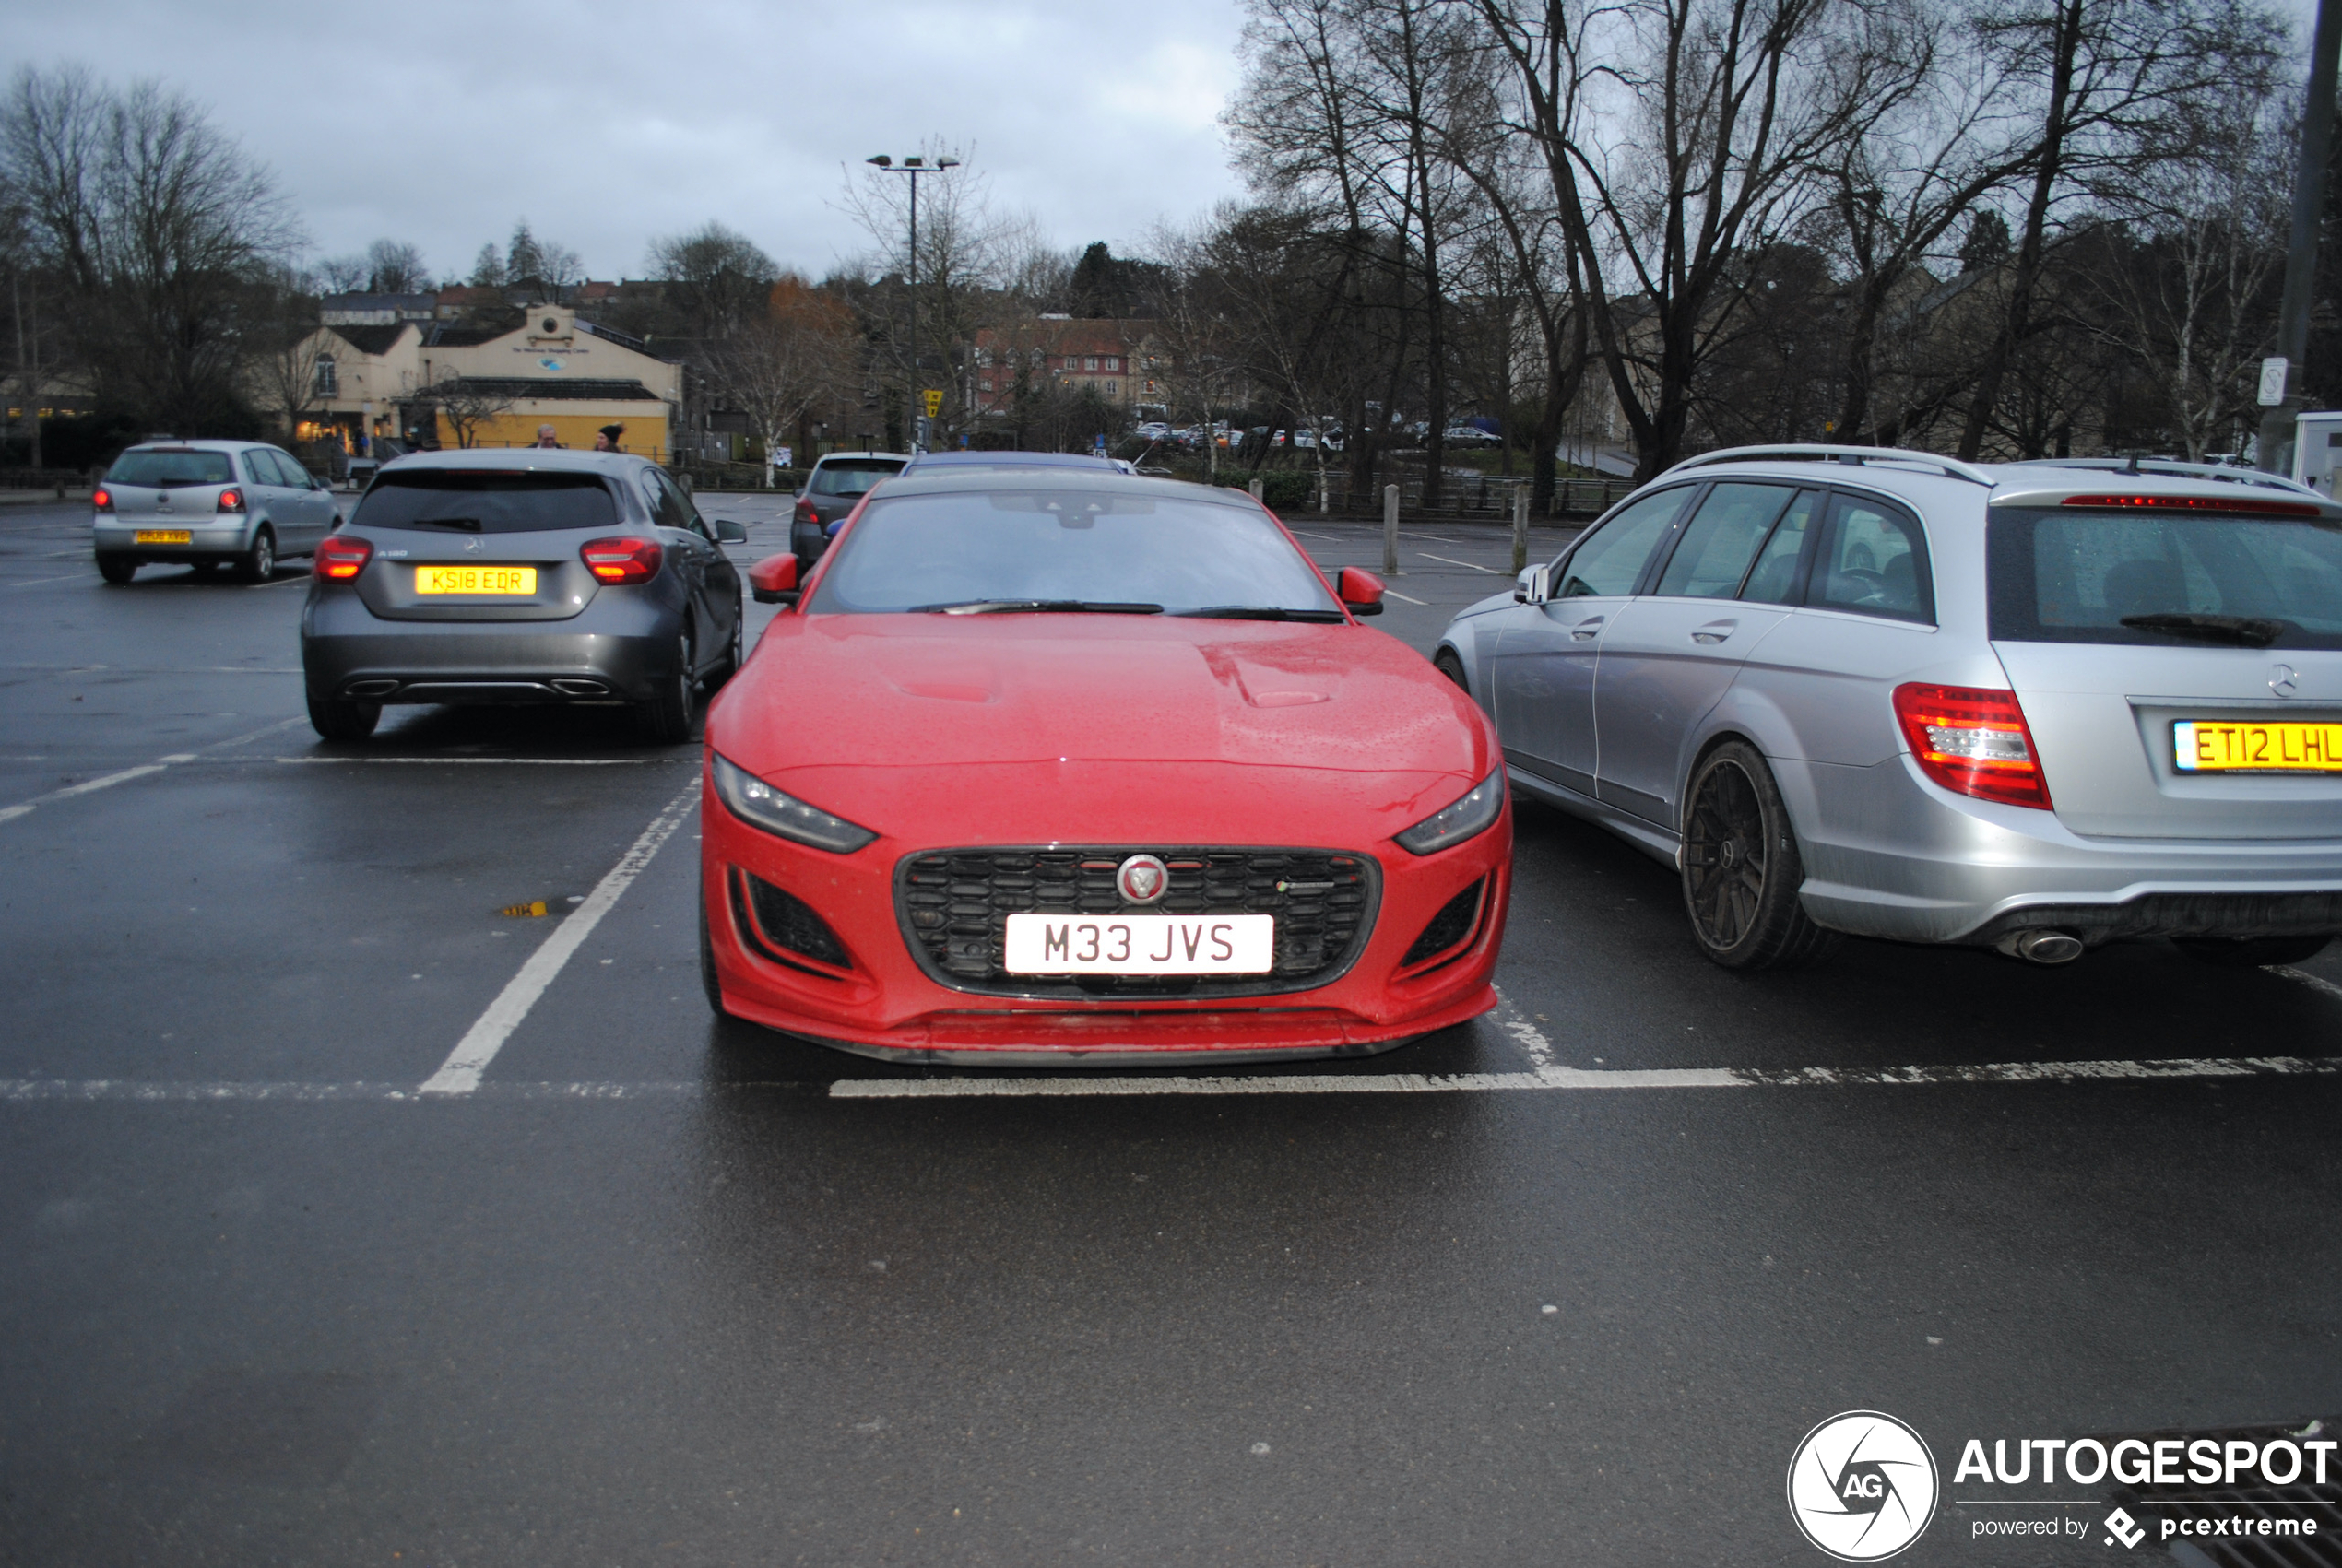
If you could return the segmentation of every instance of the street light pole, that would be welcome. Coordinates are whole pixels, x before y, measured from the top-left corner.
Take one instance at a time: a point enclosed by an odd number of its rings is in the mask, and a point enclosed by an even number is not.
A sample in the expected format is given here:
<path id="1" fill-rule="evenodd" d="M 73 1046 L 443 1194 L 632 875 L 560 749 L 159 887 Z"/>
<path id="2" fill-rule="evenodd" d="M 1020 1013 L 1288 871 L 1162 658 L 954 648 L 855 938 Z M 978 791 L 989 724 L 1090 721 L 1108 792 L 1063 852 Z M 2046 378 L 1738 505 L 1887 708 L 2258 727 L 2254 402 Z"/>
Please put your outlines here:
<path id="1" fill-rule="evenodd" d="M 915 454 L 923 450 L 924 394 L 920 385 L 917 322 L 918 278 L 917 230 L 917 191 L 919 175 L 935 174 L 959 164 L 957 158 L 939 156 L 931 166 L 921 157 L 908 157 L 898 166 L 890 155 L 878 155 L 865 160 L 883 171 L 910 176 L 908 288 L 909 291 L 909 321 L 908 342 L 909 371 L 907 443 Z"/>

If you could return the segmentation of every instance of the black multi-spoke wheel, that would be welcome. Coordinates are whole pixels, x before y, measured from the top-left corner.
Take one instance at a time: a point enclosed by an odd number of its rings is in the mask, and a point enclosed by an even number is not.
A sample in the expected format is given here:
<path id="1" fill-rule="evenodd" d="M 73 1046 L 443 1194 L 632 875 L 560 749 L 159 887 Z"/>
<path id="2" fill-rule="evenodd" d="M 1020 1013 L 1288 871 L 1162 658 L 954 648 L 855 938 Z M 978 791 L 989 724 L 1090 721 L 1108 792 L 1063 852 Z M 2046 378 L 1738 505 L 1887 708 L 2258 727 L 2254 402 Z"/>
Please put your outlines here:
<path id="1" fill-rule="evenodd" d="M 695 713 L 698 687 L 692 640 L 687 631 L 679 640 L 675 669 L 663 682 L 656 695 L 641 709 L 645 726 L 656 745 L 678 745 L 689 740 Z"/>
<path id="2" fill-rule="evenodd" d="M 1749 970 L 1801 964 L 1818 957 L 1831 944 L 1834 935 L 1810 920 L 1798 895 L 1804 878 L 1797 847 L 1780 793 L 1760 753 L 1745 742 L 1728 741 L 1709 753 L 1696 769 L 1687 796 L 1682 876 L 1686 907 L 1697 939 L 1708 958 L 1728 968 Z"/>

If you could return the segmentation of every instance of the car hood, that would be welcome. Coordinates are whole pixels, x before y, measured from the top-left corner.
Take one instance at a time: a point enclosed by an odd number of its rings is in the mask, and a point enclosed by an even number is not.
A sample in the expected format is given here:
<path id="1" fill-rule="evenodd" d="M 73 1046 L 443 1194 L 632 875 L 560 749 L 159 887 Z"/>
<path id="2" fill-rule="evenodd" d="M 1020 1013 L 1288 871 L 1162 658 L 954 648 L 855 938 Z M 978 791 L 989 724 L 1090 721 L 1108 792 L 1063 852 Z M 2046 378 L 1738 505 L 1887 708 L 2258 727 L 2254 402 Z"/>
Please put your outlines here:
<path id="1" fill-rule="evenodd" d="M 1054 842 L 1073 837 L 1215 832 L 1232 842 L 1319 843 L 1399 832 L 1487 775 L 1498 757 L 1484 714 L 1411 648 L 1362 626 L 1101 616 L 783 616 L 709 715 L 709 746 L 784 790 L 887 832 L 915 819 L 973 842 Z"/>

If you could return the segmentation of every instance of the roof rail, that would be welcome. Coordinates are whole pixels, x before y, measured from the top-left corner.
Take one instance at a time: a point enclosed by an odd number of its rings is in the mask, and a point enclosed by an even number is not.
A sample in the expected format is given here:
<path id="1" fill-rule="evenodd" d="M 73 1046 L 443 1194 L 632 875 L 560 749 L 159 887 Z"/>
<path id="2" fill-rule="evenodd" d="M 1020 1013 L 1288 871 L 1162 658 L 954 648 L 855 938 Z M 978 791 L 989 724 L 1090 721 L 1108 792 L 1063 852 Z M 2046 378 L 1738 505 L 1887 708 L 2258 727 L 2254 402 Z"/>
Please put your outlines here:
<path id="1" fill-rule="evenodd" d="M 1669 472 L 1718 462 L 1769 460 L 1831 461 L 1858 466 L 1875 461 L 1930 466 L 1947 476 L 1991 488 L 1998 482 L 1993 476 L 1969 464 L 1933 454 L 1904 449 L 1809 443 L 1791 443 L 1775 445 L 1736 447 L 1705 454 L 1678 462 Z"/>
<path id="2" fill-rule="evenodd" d="M 2214 482 L 2251 486 L 2325 498 L 2314 488 L 2283 476 L 2260 470 L 2174 458 L 2132 456 L 2124 458 L 2050 458 L 2024 460 L 2018 466 L 2052 467 L 2120 473 L 2123 475 L 2205 479 Z"/>

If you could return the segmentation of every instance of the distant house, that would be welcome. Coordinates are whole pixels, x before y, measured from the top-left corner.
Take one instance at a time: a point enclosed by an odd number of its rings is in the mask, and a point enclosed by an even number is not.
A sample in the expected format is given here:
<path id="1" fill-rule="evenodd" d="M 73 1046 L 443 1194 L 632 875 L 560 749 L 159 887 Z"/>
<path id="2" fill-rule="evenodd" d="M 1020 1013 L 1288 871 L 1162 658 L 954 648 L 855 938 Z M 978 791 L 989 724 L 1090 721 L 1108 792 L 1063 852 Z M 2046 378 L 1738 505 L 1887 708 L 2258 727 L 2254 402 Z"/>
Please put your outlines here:
<path id="1" fill-rule="evenodd" d="M 320 302 L 320 323 L 329 326 L 392 326 L 403 322 L 430 323 L 437 313 L 437 296 L 432 294 L 347 293 L 326 296 Z"/>
<path id="2" fill-rule="evenodd" d="M 1015 395 L 1020 368 L 1029 390 L 1048 386 L 1060 391 L 1094 393 L 1111 407 L 1126 408 L 1164 401 L 1171 360 L 1156 334 L 1156 322 L 1145 319 L 1078 319 L 1044 315 L 1007 326 L 980 330 L 974 343 L 972 409 L 978 415 L 1008 412 Z"/>
<path id="3" fill-rule="evenodd" d="M 392 436 L 450 448 L 460 444 L 456 429 L 444 416 L 443 404 L 458 398 L 485 413 L 473 431 L 473 444 L 491 447 L 533 445 L 539 426 L 550 424 L 563 446 L 590 450 L 598 428 L 616 422 L 627 427 L 621 448 L 666 460 L 684 393 L 680 365 L 653 356 L 640 341 L 580 318 L 569 306 L 535 306 L 518 327 L 494 328 L 444 323 L 321 326 L 303 348 L 314 366 L 311 406 L 294 416 L 301 440 L 337 440 L 346 451 L 357 451 L 361 437 Z"/>

